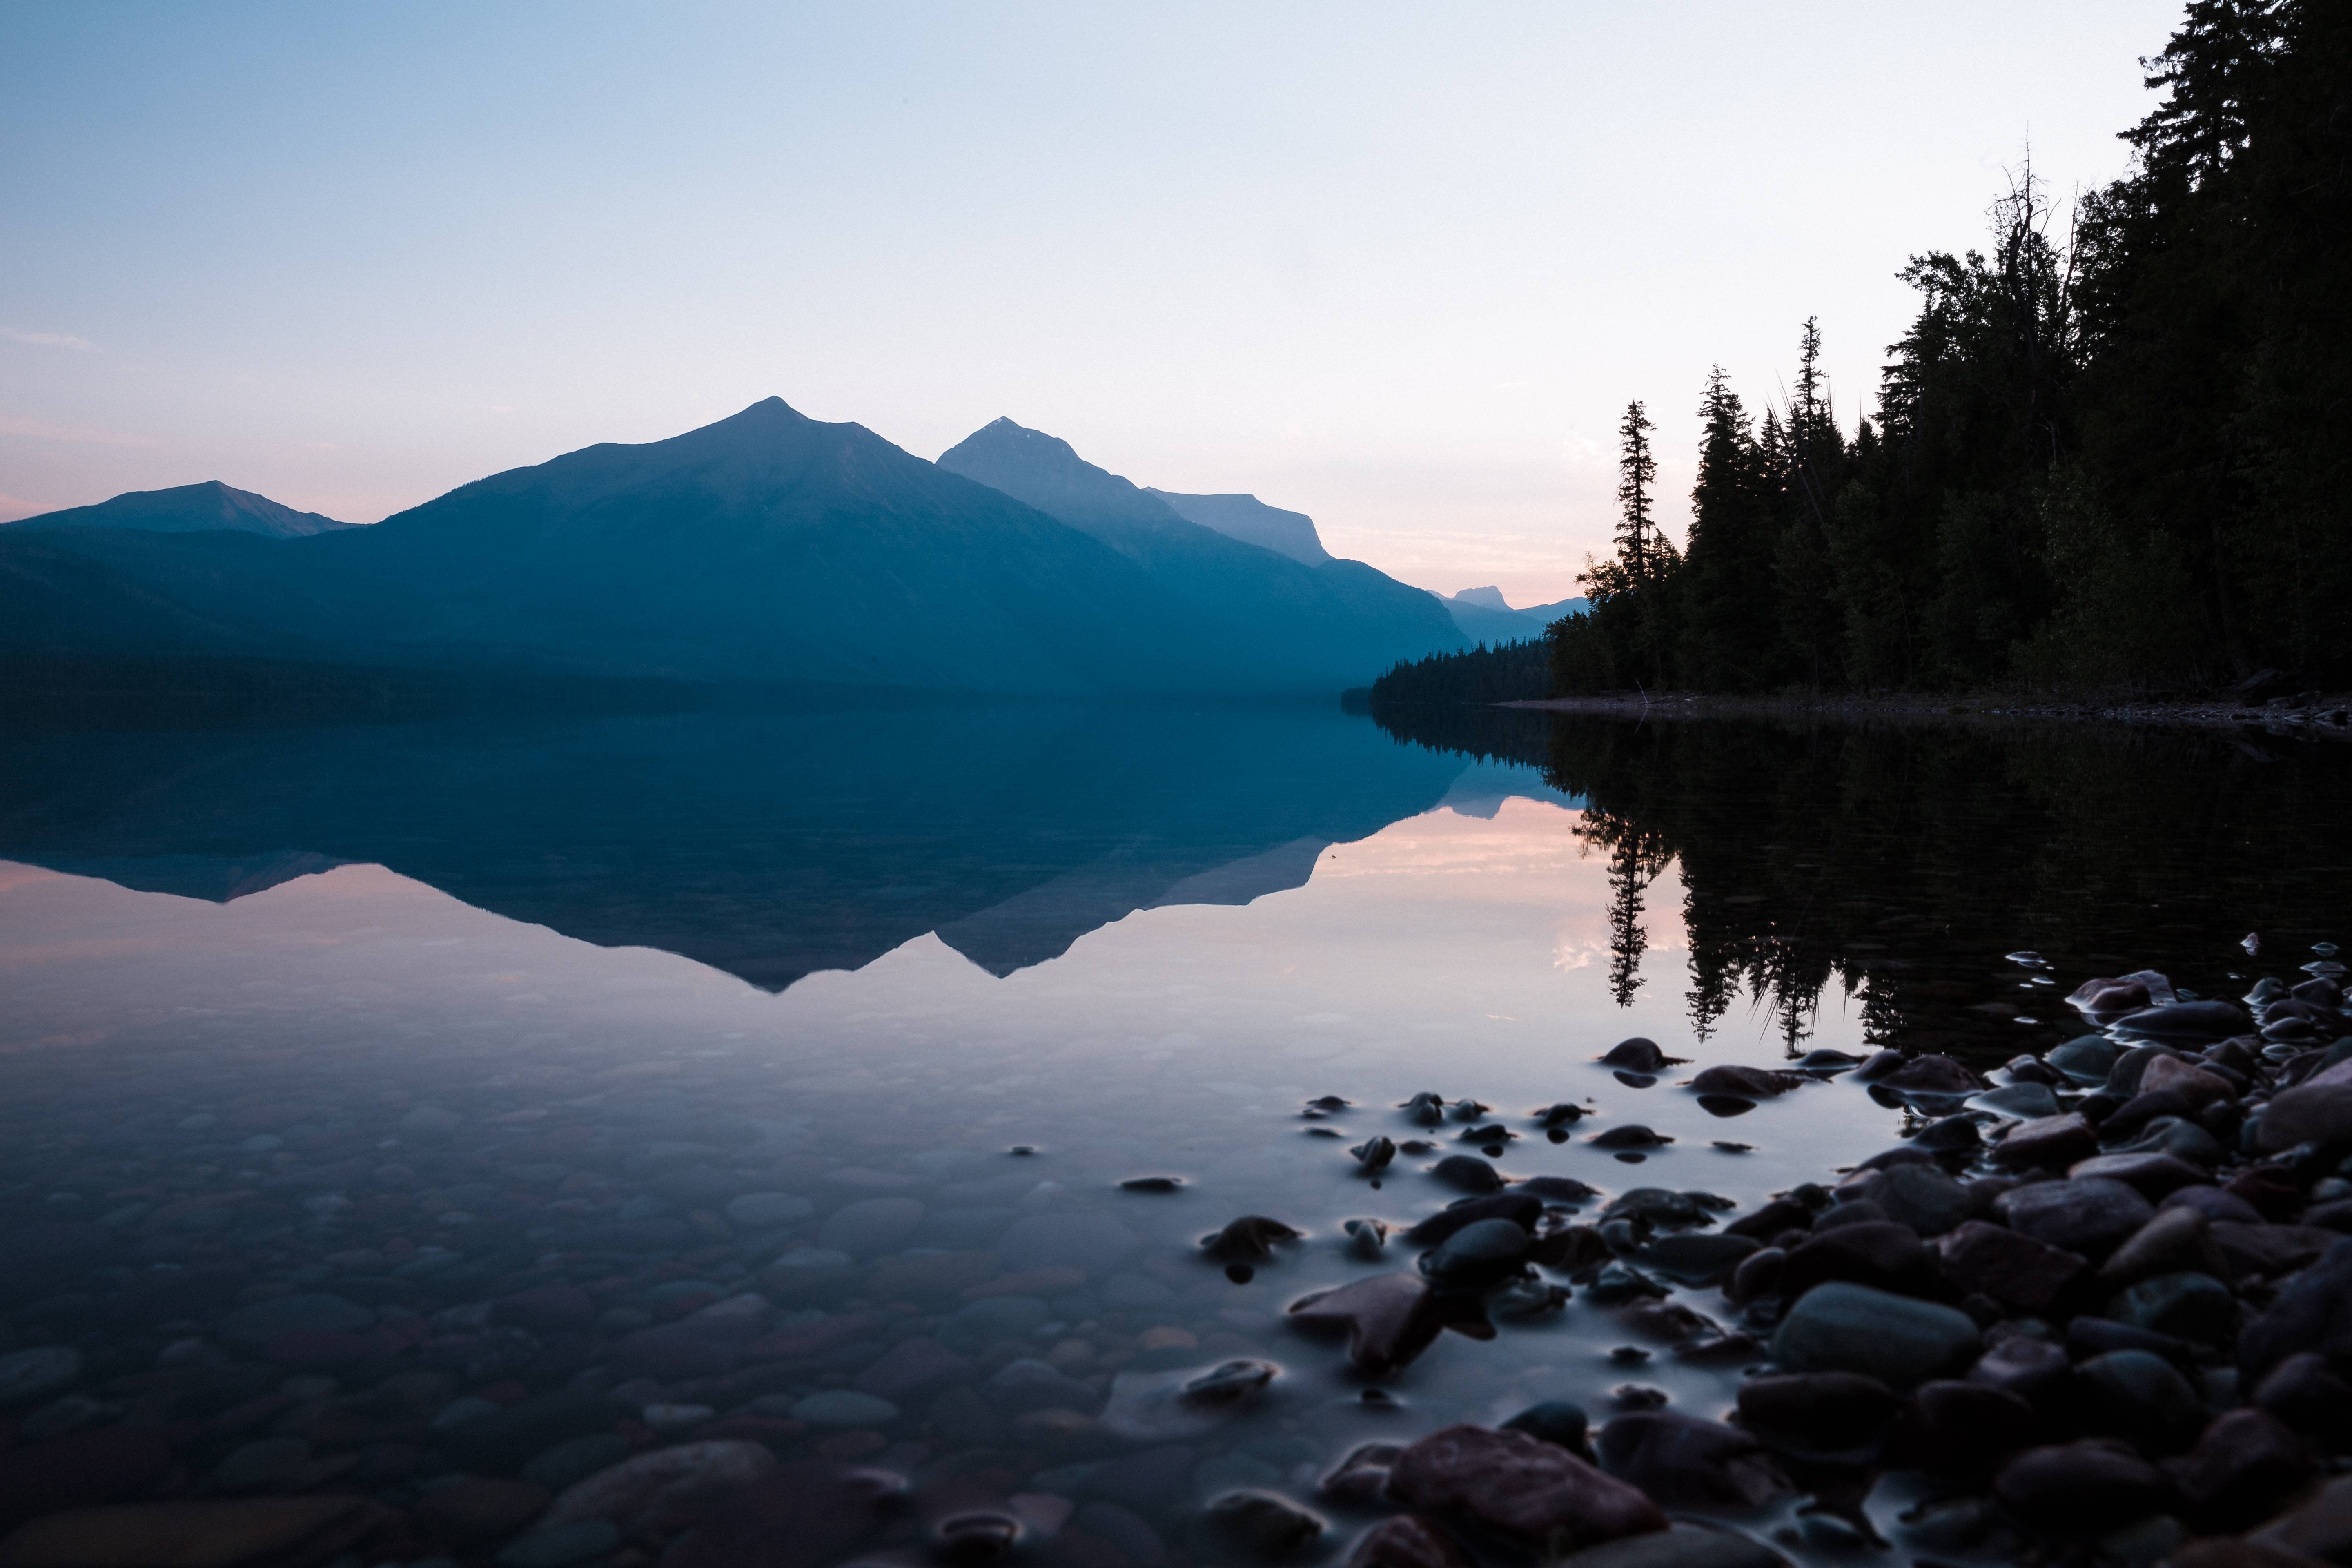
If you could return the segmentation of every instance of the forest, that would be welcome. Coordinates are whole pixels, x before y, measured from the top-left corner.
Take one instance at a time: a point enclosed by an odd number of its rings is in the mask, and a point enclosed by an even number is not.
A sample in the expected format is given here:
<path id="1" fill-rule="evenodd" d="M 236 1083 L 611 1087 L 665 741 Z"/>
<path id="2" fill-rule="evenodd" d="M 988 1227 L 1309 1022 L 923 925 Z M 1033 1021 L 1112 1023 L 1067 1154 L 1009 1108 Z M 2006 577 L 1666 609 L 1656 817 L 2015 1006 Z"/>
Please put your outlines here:
<path id="1" fill-rule="evenodd" d="M 2061 210 L 2027 163 L 1992 205 L 1985 250 L 1914 255 L 1899 275 L 1917 292 L 1917 312 L 1885 363 L 1874 413 L 1846 433 L 1825 391 L 1816 323 L 1803 323 L 1789 395 L 1757 410 L 1717 370 L 1698 394 L 1702 437 L 1685 542 L 1663 531 L 1648 411 L 1633 403 L 1622 424 L 1617 547 L 1580 576 L 1593 607 L 1549 628 L 1540 674 L 1527 644 L 1395 669 L 1373 688 L 1374 705 L 1634 690 L 1894 692 L 1997 688 L 2158 694 L 2245 683 L 2279 689 L 2352 680 L 2352 531 L 2347 528 L 2352 368 L 2347 363 L 2347 158 L 2352 158 L 2352 6 L 2308 0 L 2195 0 L 2164 51 L 2142 63 L 2161 104 L 2128 131 L 2130 172 Z"/>

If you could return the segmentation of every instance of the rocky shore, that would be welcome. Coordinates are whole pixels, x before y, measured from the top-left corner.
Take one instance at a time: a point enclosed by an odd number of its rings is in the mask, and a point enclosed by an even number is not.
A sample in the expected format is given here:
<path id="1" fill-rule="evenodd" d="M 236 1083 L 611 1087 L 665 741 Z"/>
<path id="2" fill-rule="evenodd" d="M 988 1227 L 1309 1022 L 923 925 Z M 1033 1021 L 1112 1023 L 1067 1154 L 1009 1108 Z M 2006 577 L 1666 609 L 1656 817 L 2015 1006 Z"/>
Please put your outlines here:
<path id="1" fill-rule="evenodd" d="M 1357 1218 L 1267 1207 L 1201 1224 L 1182 1177 L 1075 1171 L 1049 1152 L 907 1150 L 858 1163 L 738 1112 L 740 1089 L 681 1088 L 459 1111 L 403 1091 L 327 1080 L 201 1109 L 144 1110 L 97 1132 L 11 1127 L 0 1169 L 13 1218 L 0 1234 L 0 1568 L 459 1565 L 727 1568 L 1016 1562 L 1079 1568 L 1293 1562 L 1427 1568 L 1557 1561 L 1585 1568 L 1738 1568 L 1801 1561 L 2285 1567 L 2351 1561 L 2352 1037 L 2333 950 L 2229 1003 L 2183 995 L 2154 972 L 2090 982 L 2072 996 L 2086 1032 L 1984 1078 L 1953 1058 L 1888 1051 L 1692 1071 L 1642 1039 L 1582 1069 L 1634 1093 L 1687 1095 L 1723 1122 L 1790 1096 L 1848 1096 L 1903 1135 L 1855 1167 L 1746 1200 L 1652 1184 L 1674 1141 L 1577 1098 L 1512 1112 L 1429 1090 L 1380 1104 L 1309 1100 L 1291 1128 L 1361 1201 Z M 1603 1398 L 1539 1368 L 1454 1402 L 1423 1373 L 1500 1337 L 1567 1345 L 1616 1372 Z M 1511 1146 L 1569 1146 L 1628 1184 L 1506 1173 Z"/>
<path id="2" fill-rule="evenodd" d="M 1633 691 L 1503 703 L 1506 708 L 1622 718 L 1821 717 L 1848 722 L 1888 723 L 2108 722 L 2138 727 L 2258 732 L 2283 739 L 2341 742 L 2352 739 L 2352 693 L 2312 689 L 2267 696 L 2228 691 L 2198 697 L 2116 695 L 2057 698 L 2041 693 L 1742 696 Z"/>

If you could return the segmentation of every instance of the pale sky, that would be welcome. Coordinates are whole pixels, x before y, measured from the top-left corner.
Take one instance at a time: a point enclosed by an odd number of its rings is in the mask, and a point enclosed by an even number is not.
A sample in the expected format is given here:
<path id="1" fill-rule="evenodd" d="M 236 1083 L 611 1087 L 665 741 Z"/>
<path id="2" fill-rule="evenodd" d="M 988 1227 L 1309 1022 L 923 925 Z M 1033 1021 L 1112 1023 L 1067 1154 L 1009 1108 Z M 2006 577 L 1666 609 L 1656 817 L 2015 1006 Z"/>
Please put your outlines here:
<path id="1" fill-rule="evenodd" d="M 2125 171 L 2120 132 L 2148 108 L 2136 58 L 2164 47 L 2178 0 L 1924 0 L 1850 4 L 714 5 L 514 0 L 497 5 L 15 4 L 0 10 L 0 519 L 212 478 L 352 521 L 372 521 L 482 475 L 604 440 L 656 440 L 776 394 L 816 418 L 856 421 L 927 458 L 1001 414 L 1066 437 L 1089 460 L 1163 489 L 1247 492 L 1315 516 L 1328 547 L 1440 592 L 1496 582 L 1515 605 L 1568 596 L 1585 552 L 1607 549 L 1618 416 L 1638 396 L 1656 419 L 1670 521 L 1684 519 L 1703 378 L 1718 360 L 1753 406 L 1783 396 L 1802 318 L 1819 315 L 1843 420 L 1865 411 L 1912 299 L 1893 275 L 1914 251 L 1969 247 L 2025 150 L 2061 198 Z"/>

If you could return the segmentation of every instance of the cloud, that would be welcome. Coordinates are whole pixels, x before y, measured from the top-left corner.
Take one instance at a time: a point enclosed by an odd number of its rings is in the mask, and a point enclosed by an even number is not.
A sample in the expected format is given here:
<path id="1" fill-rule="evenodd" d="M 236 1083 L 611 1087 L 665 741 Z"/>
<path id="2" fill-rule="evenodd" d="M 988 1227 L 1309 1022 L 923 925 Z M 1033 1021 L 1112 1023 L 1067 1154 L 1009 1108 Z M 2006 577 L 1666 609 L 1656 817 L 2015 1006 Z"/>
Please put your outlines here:
<path id="1" fill-rule="evenodd" d="M 152 437 L 88 426 L 62 425 L 47 421 L 0 413 L 0 436 L 13 436 L 79 444 L 92 444 L 142 447 L 161 447 L 165 444 Z"/>
<path id="2" fill-rule="evenodd" d="M 61 348 L 88 353 L 102 352 L 95 344 L 81 337 L 66 334 L 27 331 L 13 328 L 0 328 L 0 337 L 28 345 Z"/>

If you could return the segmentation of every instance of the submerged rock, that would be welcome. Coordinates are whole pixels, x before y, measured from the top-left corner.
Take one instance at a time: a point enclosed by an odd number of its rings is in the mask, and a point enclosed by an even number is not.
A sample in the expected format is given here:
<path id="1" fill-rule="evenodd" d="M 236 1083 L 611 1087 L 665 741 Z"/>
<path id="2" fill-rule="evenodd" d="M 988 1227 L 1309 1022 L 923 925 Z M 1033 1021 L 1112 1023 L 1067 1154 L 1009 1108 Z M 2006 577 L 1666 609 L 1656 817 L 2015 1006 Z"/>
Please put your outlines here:
<path id="1" fill-rule="evenodd" d="M 1391 1469 L 1390 1491 L 1411 1509 L 1459 1513 L 1478 1525 L 1533 1544 L 1550 1542 L 1571 1549 L 1667 1528 L 1664 1517 L 1643 1493 L 1576 1458 L 1563 1447 L 1519 1432 L 1455 1425 L 1415 1441 L 1398 1457 Z"/>

